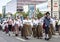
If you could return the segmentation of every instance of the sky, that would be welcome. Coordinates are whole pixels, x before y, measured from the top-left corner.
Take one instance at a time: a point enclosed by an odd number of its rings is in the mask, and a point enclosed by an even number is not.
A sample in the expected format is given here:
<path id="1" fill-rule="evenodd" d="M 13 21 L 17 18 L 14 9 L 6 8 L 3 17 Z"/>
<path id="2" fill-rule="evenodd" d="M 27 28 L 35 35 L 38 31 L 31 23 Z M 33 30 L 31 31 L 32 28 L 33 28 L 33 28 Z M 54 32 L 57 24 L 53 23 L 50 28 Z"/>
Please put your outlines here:
<path id="1" fill-rule="evenodd" d="M 12 0 L 0 0 L 0 13 L 2 13 L 2 6 L 6 5 L 7 1 L 8 2 Z"/>

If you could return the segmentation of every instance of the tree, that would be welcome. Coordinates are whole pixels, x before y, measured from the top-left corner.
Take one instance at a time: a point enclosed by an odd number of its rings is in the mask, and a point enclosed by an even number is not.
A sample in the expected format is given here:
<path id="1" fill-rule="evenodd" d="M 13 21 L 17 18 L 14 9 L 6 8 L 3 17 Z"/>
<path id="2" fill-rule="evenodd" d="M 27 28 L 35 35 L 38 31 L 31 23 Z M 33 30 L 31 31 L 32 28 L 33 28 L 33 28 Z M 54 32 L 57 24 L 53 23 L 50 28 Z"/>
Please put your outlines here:
<path id="1" fill-rule="evenodd" d="M 29 16 L 29 11 L 25 13 L 24 12 L 23 17 L 25 17 Z"/>
<path id="2" fill-rule="evenodd" d="M 38 8 L 36 11 L 36 15 L 38 19 L 39 18 L 43 17 L 43 15 L 39 10 Z"/>
<path id="3" fill-rule="evenodd" d="M 17 12 L 13 15 L 15 18 L 18 13 L 19 15 L 19 12 Z"/>
<path id="4" fill-rule="evenodd" d="M 0 12 L 0 17 L 1 19 L 2 15 Z"/>
<path id="5" fill-rule="evenodd" d="M 25 13 L 26 12 L 17 12 L 13 15 L 16 17 L 16 15 L 22 16 L 21 15 L 24 17 L 27 17 L 29 14 L 29 12 Z"/>

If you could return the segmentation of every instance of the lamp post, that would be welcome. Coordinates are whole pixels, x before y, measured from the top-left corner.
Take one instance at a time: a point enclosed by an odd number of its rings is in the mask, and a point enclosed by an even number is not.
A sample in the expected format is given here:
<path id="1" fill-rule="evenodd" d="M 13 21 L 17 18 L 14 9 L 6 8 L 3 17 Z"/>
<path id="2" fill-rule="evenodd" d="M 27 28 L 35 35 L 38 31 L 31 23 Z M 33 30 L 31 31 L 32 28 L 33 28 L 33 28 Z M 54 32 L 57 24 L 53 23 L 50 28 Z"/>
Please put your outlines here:
<path id="1" fill-rule="evenodd" d="M 51 0 L 51 17 L 53 17 L 53 0 Z"/>
<path id="2" fill-rule="evenodd" d="M 3 16 L 4 19 L 5 17 L 5 11 L 6 7 L 4 5 L 2 10 Z"/>
<path id="3" fill-rule="evenodd" d="M 36 14 L 36 2 L 34 5 L 34 13 L 33 15 L 35 18 Z"/>

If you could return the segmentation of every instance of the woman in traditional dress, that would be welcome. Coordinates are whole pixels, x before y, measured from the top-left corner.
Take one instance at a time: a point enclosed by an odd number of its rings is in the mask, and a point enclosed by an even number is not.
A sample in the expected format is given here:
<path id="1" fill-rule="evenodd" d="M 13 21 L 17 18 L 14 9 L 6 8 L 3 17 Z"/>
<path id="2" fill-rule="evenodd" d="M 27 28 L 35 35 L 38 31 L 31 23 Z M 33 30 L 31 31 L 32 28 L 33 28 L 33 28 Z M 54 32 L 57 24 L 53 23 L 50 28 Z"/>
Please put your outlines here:
<path id="1" fill-rule="evenodd" d="M 24 37 L 26 38 L 24 39 L 28 39 L 27 35 L 28 36 L 31 36 L 32 33 L 31 22 L 28 18 L 28 17 L 24 19 L 23 22 L 23 34 L 22 32 L 23 36 Z"/>

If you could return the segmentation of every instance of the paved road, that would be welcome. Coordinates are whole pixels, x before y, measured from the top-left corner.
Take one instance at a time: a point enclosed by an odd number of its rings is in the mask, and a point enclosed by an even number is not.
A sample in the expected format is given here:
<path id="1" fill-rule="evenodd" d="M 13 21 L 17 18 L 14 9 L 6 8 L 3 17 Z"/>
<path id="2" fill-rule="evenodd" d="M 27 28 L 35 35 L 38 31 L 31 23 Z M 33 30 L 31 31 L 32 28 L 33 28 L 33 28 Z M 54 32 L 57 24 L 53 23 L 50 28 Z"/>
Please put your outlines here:
<path id="1" fill-rule="evenodd" d="M 60 42 L 60 37 L 57 33 L 55 36 L 53 36 L 51 40 L 47 41 L 46 41 L 43 39 L 39 39 L 31 37 L 29 40 L 24 40 L 26 39 L 21 38 L 21 36 L 16 37 L 13 35 L 9 36 L 4 33 L 5 32 L 0 31 L 0 42 Z"/>

